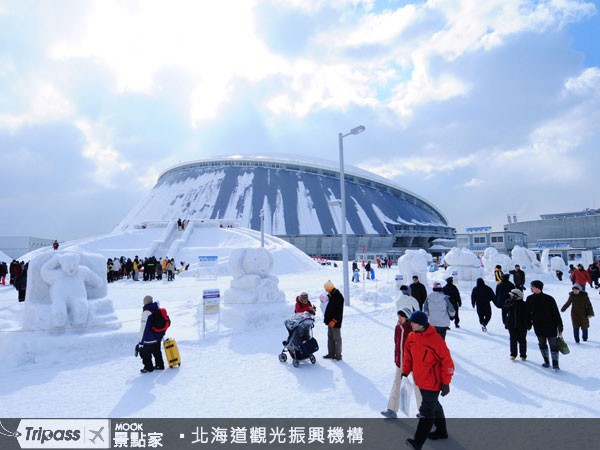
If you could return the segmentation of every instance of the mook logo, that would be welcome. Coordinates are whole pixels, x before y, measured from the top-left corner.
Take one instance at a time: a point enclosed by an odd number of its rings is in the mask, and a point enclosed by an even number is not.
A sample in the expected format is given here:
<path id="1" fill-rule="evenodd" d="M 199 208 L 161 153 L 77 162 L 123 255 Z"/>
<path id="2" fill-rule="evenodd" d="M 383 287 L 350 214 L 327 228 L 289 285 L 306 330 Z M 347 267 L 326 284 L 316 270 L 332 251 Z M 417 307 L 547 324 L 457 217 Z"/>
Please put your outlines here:
<path id="1" fill-rule="evenodd" d="M 21 448 L 39 449 L 44 448 L 83 449 L 110 448 L 110 423 L 108 419 L 22 419 L 17 430 L 17 439 Z"/>

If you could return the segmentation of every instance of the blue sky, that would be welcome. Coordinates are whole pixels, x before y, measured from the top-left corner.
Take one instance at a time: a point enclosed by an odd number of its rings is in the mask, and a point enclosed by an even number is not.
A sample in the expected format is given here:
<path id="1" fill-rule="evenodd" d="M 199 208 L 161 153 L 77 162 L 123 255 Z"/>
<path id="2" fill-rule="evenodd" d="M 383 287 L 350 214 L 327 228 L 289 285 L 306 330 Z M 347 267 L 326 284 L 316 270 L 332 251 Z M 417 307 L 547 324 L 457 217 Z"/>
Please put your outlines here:
<path id="1" fill-rule="evenodd" d="M 500 230 L 509 212 L 529 221 L 544 213 L 600 208 L 595 182 L 600 164 L 600 7 L 597 1 L 573 0 L 464 0 L 419 2 L 360 0 L 231 0 L 222 2 L 172 1 L 64 1 L 0 0 L 0 149 L 2 153 L 0 184 L 0 235 L 30 235 L 64 240 L 110 232 L 152 186 L 160 173 L 178 162 L 230 154 L 299 154 L 338 161 L 337 134 L 363 124 L 367 132 L 344 140 L 345 162 L 376 173 L 433 202 L 459 231 L 469 226 L 490 225 Z"/>

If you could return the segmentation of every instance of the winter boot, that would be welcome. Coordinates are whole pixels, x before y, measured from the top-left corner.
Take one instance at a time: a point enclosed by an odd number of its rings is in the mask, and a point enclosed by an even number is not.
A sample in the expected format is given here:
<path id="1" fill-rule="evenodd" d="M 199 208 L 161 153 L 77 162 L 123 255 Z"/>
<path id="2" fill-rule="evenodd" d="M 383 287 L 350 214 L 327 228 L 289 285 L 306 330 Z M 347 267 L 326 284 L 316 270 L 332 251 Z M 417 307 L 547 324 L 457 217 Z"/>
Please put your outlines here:
<path id="1" fill-rule="evenodd" d="M 558 351 L 553 351 L 551 352 L 552 360 L 552 369 L 556 371 L 560 370 L 559 365 L 558 355 Z"/>
<path id="2" fill-rule="evenodd" d="M 421 450 L 423 445 L 419 446 L 414 439 L 410 438 L 409 438 L 405 440 L 407 446 L 411 449 L 416 450 Z"/>
<path id="3" fill-rule="evenodd" d="M 542 355 L 544 360 L 544 362 L 542 365 L 542 367 L 546 368 L 550 367 L 549 354 L 549 352 L 547 348 L 543 349 L 540 349 Z"/>

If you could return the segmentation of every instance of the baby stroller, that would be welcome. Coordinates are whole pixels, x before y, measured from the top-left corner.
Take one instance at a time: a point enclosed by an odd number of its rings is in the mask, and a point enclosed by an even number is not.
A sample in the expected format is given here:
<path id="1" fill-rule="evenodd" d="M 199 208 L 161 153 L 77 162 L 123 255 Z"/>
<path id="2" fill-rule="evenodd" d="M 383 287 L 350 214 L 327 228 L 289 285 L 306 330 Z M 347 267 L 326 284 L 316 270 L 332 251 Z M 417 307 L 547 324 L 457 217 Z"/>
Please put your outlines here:
<path id="1" fill-rule="evenodd" d="M 279 362 L 287 362 L 286 350 L 292 358 L 294 367 L 299 367 L 299 361 L 309 359 L 312 364 L 316 364 L 316 359 L 313 354 L 319 350 L 317 341 L 312 335 L 312 329 L 314 326 L 314 316 L 307 312 L 299 314 L 295 314 L 284 322 L 289 334 L 288 339 L 282 342 L 284 347 L 279 355 Z"/>

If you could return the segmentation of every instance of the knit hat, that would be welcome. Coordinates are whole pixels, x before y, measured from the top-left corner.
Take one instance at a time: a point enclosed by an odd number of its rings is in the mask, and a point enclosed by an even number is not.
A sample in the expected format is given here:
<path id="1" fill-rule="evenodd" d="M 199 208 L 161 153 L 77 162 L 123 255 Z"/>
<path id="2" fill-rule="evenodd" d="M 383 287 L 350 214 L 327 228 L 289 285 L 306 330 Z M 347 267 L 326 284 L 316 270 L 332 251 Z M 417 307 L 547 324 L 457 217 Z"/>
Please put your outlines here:
<path id="1" fill-rule="evenodd" d="M 308 300 L 308 294 L 305 292 L 301 292 L 299 296 L 300 299 L 304 299 Z"/>
<path id="2" fill-rule="evenodd" d="M 574 284 L 572 287 L 572 289 L 576 289 L 580 291 L 582 290 L 582 286 L 578 284 Z"/>
<path id="3" fill-rule="evenodd" d="M 407 291 L 409 290 L 408 286 L 404 285 L 401 285 L 399 289 L 402 291 Z"/>
<path id="4" fill-rule="evenodd" d="M 453 278 L 451 275 L 450 277 L 448 277 L 444 280 L 449 283 L 453 283 Z"/>
<path id="5" fill-rule="evenodd" d="M 327 292 L 331 292 L 335 287 L 331 281 L 332 280 L 328 280 L 324 285 L 324 287 Z"/>
<path id="6" fill-rule="evenodd" d="M 541 290 L 543 289 L 543 282 L 539 280 L 533 280 L 530 284 L 531 287 L 535 287 Z"/>
<path id="7" fill-rule="evenodd" d="M 428 319 L 427 314 L 421 311 L 416 311 L 412 313 L 412 314 L 409 318 L 410 321 L 414 323 L 418 324 L 424 327 L 428 326 Z"/>
<path id="8" fill-rule="evenodd" d="M 403 316 L 401 317 L 405 317 L 407 320 L 410 316 L 411 317 L 412 312 L 411 308 L 405 307 L 407 308 L 403 308 L 398 311 L 397 314 Z"/>
<path id="9" fill-rule="evenodd" d="M 519 289 L 513 289 L 508 293 L 513 295 L 517 298 L 522 299 L 524 298 L 523 292 Z"/>
<path id="10" fill-rule="evenodd" d="M 442 288 L 442 287 L 441 283 L 437 282 L 434 282 L 432 288 L 434 290 L 439 289 L 437 290 L 441 290 Z"/>
<path id="11" fill-rule="evenodd" d="M 146 295 L 143 300 L 143 304 L 146 305 L 151 304 L 153 301 L 153 297 L 149 295 Z"/>

